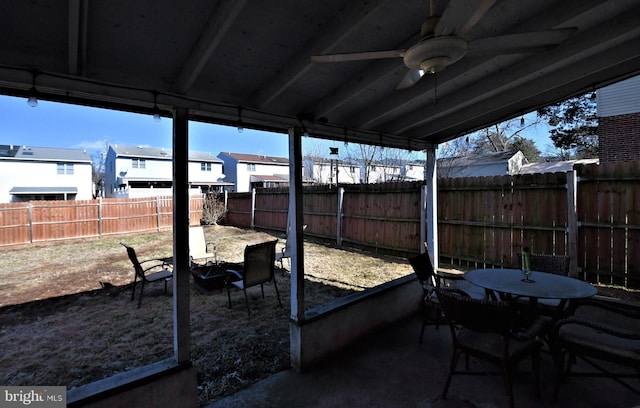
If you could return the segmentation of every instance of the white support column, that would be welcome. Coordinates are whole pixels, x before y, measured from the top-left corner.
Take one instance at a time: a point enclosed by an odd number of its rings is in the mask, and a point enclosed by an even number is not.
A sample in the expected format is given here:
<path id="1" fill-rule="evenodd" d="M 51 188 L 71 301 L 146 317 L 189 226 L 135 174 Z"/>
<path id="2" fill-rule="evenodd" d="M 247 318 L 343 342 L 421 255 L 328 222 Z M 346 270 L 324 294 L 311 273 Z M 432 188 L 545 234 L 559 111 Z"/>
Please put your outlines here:
<path id="1" fill-rule="evenodd" d="M 574 277 L 578 276 L 577 260 L 578 232 L 577 209 L 577 187 L 578 179 L 576 171 L 575 170 L 567 172 L 567 225 L 568 247 L 568 254 L 570 258 L 569 271 L 569 276 Z"/>
<path id="2" fill-rule="evenodd" d="M 344 187 L 337 188 L 337 200 L 338 198 L 337 207 L 337 212 L 336 216 L 337 220 L 336 231 L 336 243 L 338 247 L 342 247 L 342 229 L 343 209 Z"/>
<path id="3" fill-rule="evenodd" d="M 291 245 L 291 290 L 290 349 L 291 366 L 295 370 L 300 372 L 302 361 L 302 347 L 304 335 L 304 327 L 300 324 L 304 319 L 304 256 L 303 233 L 303 208 L 302 157 L 301 138 L 303 133 L 302 129 L 292 127 L 289 131 L 289 174 L 290 178 L 288 223 L 290 227 L 288 239 Z"/>
<path id="4" fill-rule="evenodd" d="M 189 215 L 188 170 L 188 109 L 181 108 L 174 110 L 173 131 L 173 272 L 173 311 L 174 333 L 174 356 L 178 364 L 190 362 L 190 281 L 188 241 Z"/>
<path id="5" fill-rule="evenodd" d="M 426 192 L 426 215 L 425 219 L 427 232 L 427 237 L 426 241 L 428 245 L 428 250 L 431 257 L 434 269 L 437 269 L 439 265 L 438 248 L 438 233 L 437 210 L 437 180 L 436 157 L 436 147 L 434 146 L 426 149 L 426 155 L 425 178 L 427 191 Z"/>
<path id="6" fill-rule="evenodd" d="M 289 130 L 289 158 L 290 162 L 289 167 L 290 177 L 289 198 L 288 225 L 290 229 L 288 232 L 288 240 L 291 246 L 291 320 L 297 322 L 302 321 L 304 317 L 304 287 L 303 238 L 303 208 L 302 157 L 301 142 L 302 130 L 297 128 L 293 128 Z"/>
<path id="7" fill-rule="evenodd" d="M 251 192 L 251 229 L 255 228 L 255 211 L 256 193 L 256 189 L 252 187 Z"/>

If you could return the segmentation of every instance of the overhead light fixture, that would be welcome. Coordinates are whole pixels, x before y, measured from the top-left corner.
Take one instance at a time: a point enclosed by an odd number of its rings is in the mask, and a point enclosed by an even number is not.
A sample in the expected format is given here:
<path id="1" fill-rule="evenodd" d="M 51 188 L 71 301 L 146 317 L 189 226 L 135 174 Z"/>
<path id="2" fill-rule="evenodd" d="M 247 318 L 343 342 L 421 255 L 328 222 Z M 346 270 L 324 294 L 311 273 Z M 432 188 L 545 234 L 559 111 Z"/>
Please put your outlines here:
<path id="1" fill-rule="evenodd" d="M 30 107 L 36 107 L 38 103 L 37 95 L 37 91 L 35 87 L 35 80 L 36 74 L 35 71 L 32 75 L 32 86 L 29 92 L 27 103 Z"/>
<path id="2" fill-rule="evenodd" d="M 157 92 L 154 92 L 154 99 L 153 116 L 153 120 L 156 122 L 160 122 L 161 120 L 160 110 L 157 105 Z"/>
<path id="3" fill-rule="evenodd" d="M 244 127 L 243 128 L 242 113 L 242 108 L 240 107 L 238 107 L 238 125 L 237 127 L 238 133 L 243 133 Z"/>

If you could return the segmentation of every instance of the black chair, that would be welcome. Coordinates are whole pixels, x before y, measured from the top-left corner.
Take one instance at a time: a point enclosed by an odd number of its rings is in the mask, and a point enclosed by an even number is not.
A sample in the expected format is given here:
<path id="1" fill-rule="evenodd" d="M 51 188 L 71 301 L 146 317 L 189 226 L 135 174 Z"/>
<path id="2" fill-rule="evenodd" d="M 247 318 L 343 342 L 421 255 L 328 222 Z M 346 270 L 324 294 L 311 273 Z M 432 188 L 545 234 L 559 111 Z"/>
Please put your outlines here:
<path id="1" fill-rule="evenodd" d="M 438 277 L 435 273 L 430 259 L 428 253 L 425 252 L 419 255 L 411 257 L 408 259 L 418 279 L 423 291 L 423 321 L 419 338 L 419 344 L 423 342 L 424 331 L 427 324 L 435 324 L 437 328 L 442 321 L 443 323 L 442 313 L 439 302 L 434 292 L 435 287 L 440 285 L 440 281 Z"/>
<path id="2" fill-rule="evenodd" d="M 250 316 L 250 311 L 247 292 L 247 288 L 254 286 L 261 285 L 262 297 L 264 300 L 264 289 L 263 284 L 272 281 L 275 289 L 280 306 L 282 306 L 274 273 L 275 266 L 276 240 L 258 244 L 245 246 L 244 261 L 238 269 L 227 269 L 228 281 L 227 285 L 228 303 L 229 308 L 231 308 L 231 302 L 230 287 L 234 286 L 240 289 L 244 292 L 247 309 Z"/>
<path id="3" fill-rule="evenodd" d="M 529 255 L 530 263 L 530 269 L 533 271 L 537 271 L 556 274 L 566 276 L 569 274 L 570 257 L 565 255 L 537 254 L 532 253 Z M 522 266 L 522 253 L 518 253 L 517 255 L 518 265 L 520 269 Z"/>
<path id="4" fill-rule="evenodd" d="M 520 329 L 514 324 L 516 320 L 515 311 L 509 303 L 471 298 L 441 287 L 435 289 L 444 314 L 449 323 L 451 335 L 453 352 L 449 370 L 442 396 L 445 400 L 453 375 L 458 374 L 489 374 L 485 370 L 473 371 L 469 369 L 468 357 L 472 357 L 499 365 L 510 407 L 514 407 L 514 401 L 511 381 L 517 363 L 527 357 L 531 357 L 536 397 L 539 396 L 539 352 L 543 342 L 538 337 L 543 328 L 543 324 L 533 324 L 526 329 Z M 457 370 L 458 360 L 461 355 L 466 355 L 467 363 L 464 370 Z"/>
<path id="5" fill-rule="evenodd" d="M 530 269 L 534 271 L 550 273 L 564 276 L 568 276 L 569 272 L 570 257 L 563 255 L 539 254 L 529 253 Z M 537 299 L 537 305 L 536 309 L 539 314 L 550 317 L 556 316 L 563 311 L 558 309 L 562 303 L 560 299 Z M 517 253 L 518 267 L 522 268 L 522 253 Z M 535 273 L 531 279 L 535 280 Z"/>
<path id="6" fill-rule="evenodd" d="M 129 258 L 133 265 L 134 269 L 134 280 L 132 286 L 132 293 L 131 300 L 134 301 L 135 292 L 138 279 L 141 281 L 141 286 L 138 304 L 138 309 L 141 305 L 145 283 L 160 282 L 164 281 L 164 291 L 167 292 L 167 282 L 172 279 L 173 269 L 172 264 L 163 259 L 150 259 L 142 261 L 139 261 L 134 248 L 126 244 L 120 243 L 126 248 Z"/>
<path id="7" fill-rule="evenodd" d="M 570 316 L 560 320 L 555 324 L 551 339 L 556 362 L 557 378 L 554 395 L 557 400 L 561 383 L 571 377 L 608 377 L 640 396 L 640 382 L 634 387 L 624 378 L 629 378 L 637 382 L 640 378 L 640 307 L 613 301 L 589 298 L 573 302 L 569 309 Z M 590 368 L 581 368 L 580 371 L 575 371 L 574 365 L 578 359 L 586 363 Z"/>

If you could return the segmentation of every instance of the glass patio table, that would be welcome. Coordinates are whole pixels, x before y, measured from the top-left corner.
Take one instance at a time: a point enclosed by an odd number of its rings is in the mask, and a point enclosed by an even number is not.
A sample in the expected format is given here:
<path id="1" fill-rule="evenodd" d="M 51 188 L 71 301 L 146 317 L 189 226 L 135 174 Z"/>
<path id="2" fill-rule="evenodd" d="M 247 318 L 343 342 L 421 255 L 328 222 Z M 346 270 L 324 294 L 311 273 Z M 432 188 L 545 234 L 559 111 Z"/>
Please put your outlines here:
<path id="1" fill-rule="evenodd" d="M 532 271 L 530 278 L 531 282 L 525 281 L 521 269 L 508 269 L 490 268 L 473 270 L 464 273 L 464 279 L 473 284 L 498 293 L 508 295 L 508 297 L 515 296 L 528 297 L 534 304 L 539 299 L 560 299 L 560 310 L 568 300 L 592 297 L 597 293 L 597 289 L 589 283 L 565 276 L 542 272 Z"/>

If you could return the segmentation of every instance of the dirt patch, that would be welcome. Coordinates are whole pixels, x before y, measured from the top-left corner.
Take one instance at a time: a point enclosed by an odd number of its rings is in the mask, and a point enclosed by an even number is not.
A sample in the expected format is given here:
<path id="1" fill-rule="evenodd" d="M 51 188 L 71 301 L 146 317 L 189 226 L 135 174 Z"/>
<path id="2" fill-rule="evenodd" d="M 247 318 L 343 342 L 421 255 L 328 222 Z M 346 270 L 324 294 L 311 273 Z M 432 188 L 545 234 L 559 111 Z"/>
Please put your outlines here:
<path id="1" fill-rule="evenodd" d="M 0 357 L 0 385 L 63 385 L 71 388 L 170 357 L 173 353 L 173 329 L 171 287 L 167 296 L 162 283 L 146 285 L 141 309 L 130 299 L 133 270 L 121 241 L 133 246 L 141 259 L 171 256 L 172 236 L 170 232 L 155 233 L 0 249 L 0 348 L 4 351 Z M 283 306 L 279 307 L 273 285 L 265 285 L 265 299 L 261 298 L 260 287 L 249 289 L 250 318 L 247 313 L 242 292 L 231 292 L 232 308 L 228 307 L 226 290 L 203 291 L 192 283 L 191 304 L 192 361 L 197 369 L 201 403 L 221 398 L 273 373 L 290 367 L 289 343 L 290 289 L 289 273 L 277 271 L 276 279 Z M 337 249 L 317 243 L 305 243 L 305 269 L 308 274 L 304 289 L 308 309 L 331 300 L 412 273 L 404 259 L 373 256 L 362 252 Z M 205 227 L 207 239 L 217 243 L 219 259 L 229 262 L 241 262 L 245 245 L 275 239 L 269 234 L 229 227 Z M 278 248 L 285 244 L 281 239 Z"/>
<path id="2" fill-rule="evenodd" d="M 71 388 L 170 357 L 173 353 L 173 327 L 171 290 L 165 295 L 163 283 L 147 285 L 141 309 L 131 299 L 132 267 L 120 242 L 125 242 L 135 247 L 141 259 L 172 256 L 172 232 L 153 233 L 0 249 L 0 350 L 0 385 L 63 385 Z M 201 404 L 221 398 L 271 374 L 290 367 L 289 343 L 290 289 L 289 271 L 275 273 L 283 306 L 279 307 L 273 285 L 266 285 L 264 300 L 258 287 L 249 290 L 250 318 L 247 313 L 243 294 L 237 291 L 231 292 L 232 308 L 228 307 L 226 290 L 203 291 L 191 282 L 191 356 L 198 373 L 199 396 Z M 305 242 L 305 299 L 307 308 L 321 305 L 336 298 L 372 287 L 412 272 L 405 260 L 334 248 L 317 243 Z M 229 227 L 205 227 L 208 240 L 217 243 L 219 260 L 241 262 L 245 245 L 275 239 L 269 234 Z M 640 302 L 639 293 L 601 286 L 600 294 Z M 285 244 L 281 238 L 278 249 Z"/>

